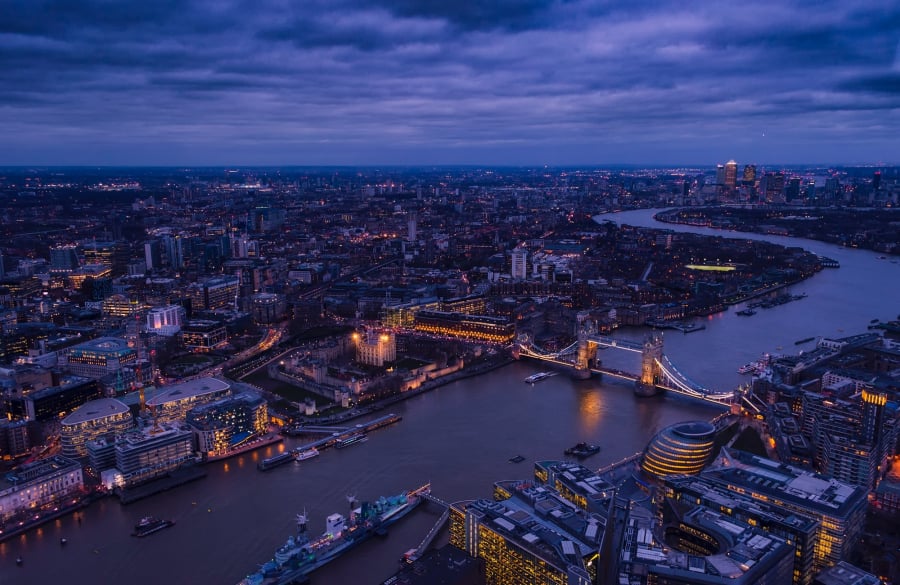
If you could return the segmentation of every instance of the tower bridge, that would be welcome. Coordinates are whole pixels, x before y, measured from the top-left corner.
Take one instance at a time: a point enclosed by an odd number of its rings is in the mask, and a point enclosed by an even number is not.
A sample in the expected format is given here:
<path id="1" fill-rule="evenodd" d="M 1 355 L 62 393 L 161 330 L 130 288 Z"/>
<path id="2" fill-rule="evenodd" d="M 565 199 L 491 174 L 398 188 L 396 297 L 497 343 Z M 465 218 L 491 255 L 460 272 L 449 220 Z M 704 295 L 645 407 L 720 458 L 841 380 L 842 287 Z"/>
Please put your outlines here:
<path id="1" fill-rule="evenodd" d="M 672 392 L 692 398 L 725 406 L 747 401 L 742 387 L 732 391 L 714 390 L 692 381 L 678 369 L 664 353 L 662 335 L 654 332 L 642 343 L 597 334 L 594 323 L 586 313 L 579 313 L 577 319 L 578 333 L 577 340 L 567 347 L 554 351 L 547 350 L 535 344 L 528 333 L 520 335 L 516 342 L 515 352 L 518 358 L 523 357 L 545 361 L 570 370 L 574 378 L 585 379 L 594 374 L 605 374 L 634 382 L 636 395 L 651 396 L 660 391 Z M 597 358 L 597 350 L 610 348 L 640 354 L 640 373 L 633 373 L 603 366 Z"/>

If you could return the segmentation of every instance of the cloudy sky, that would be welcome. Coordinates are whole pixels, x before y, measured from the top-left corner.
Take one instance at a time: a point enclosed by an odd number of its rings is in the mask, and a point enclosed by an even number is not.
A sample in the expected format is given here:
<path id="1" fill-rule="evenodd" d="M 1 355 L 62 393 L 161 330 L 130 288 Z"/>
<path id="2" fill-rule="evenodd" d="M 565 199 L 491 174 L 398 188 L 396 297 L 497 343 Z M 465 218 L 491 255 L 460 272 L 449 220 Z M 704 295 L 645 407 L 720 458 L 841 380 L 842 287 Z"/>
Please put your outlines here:
<path id="1" fill-rule="evenodd" d="M 742 163 L 837 163 L 900 162 L 900 3 L 883 0 L 775 0 L 771 1 L 615 0 L 159 0 L 0 0 L 0 164 L 141 164 L 145 165 L 324 164 L 713 164 L 733 158 Z"/>

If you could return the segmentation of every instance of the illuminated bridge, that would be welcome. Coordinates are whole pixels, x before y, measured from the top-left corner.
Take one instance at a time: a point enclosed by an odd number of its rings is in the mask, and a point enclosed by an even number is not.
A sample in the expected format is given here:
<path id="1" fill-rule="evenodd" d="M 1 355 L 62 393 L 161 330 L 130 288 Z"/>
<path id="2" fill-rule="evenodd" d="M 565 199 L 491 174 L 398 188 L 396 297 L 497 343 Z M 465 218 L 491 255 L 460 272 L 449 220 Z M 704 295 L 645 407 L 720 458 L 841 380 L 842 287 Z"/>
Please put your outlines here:
<path id="1" fill-rule="evenodd" d="M 592 320 L 588 318 L 585 312 L 578 315 L 578 339 L 568 347 L 555 351 L 548 351 L 536 345 L 528 334 L 520 335 L 516 341 L 515 352 L 518 358 L 526 357 L 552 363 L 571 370 L 574 378 L 587 378 L 594 374 L 605 374 L 635 382 L 635 394 L 648 396 L 662 390 L 721 405 L 729 405 L 747 400 L 742 387 L 732 391 L 713 390 L 691 380 L 676 367 L 663 352 L 663 340 L 661 335 L 654 333 L 642 343 L 614 338 L 597 334 Z M 641 372 L 633 373 L 602 366 L 596 355 L 599 348 L 610 348 L 641 354 Z"/>

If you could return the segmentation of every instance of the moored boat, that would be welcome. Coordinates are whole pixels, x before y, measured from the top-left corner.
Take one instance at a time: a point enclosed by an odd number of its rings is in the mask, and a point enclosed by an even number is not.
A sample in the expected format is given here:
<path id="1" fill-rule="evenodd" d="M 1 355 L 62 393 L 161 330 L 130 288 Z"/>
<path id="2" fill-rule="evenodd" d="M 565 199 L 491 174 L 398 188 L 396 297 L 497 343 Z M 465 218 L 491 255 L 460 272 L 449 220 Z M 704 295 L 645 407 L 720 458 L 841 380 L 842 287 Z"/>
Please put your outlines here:
<path id="1" fill-rule="evenodd" d="M 357 433 L 348 437 L 341 439 L 336 443 L 335 447 L 339 449 L 345 448 L 359 443 L 365 442 L 367 439 L 366 433 Z"/>
<path id="2" fill-rule="evenodd" d="M 314 447 L 304 450 L 294 451 L 293 454 L 294 459 L 298 461 L 302 461 L 319 456 L 319 451 Z"/>
<path id="3" fill-rule="evenodd" d="M 372 503 L 366 502 L 353 508 L 348 519 L 338 512 L 326 517 L 326 531 L 315 539 L 306 533 L 307 515 L 297 514 L 297 534 L 288 537 L 285 543 L 275 551 L 273 558 L 262 565 L 259 569 L 242 580 L 239 585 L 285 585 L 296 582 L 302 582 L 307 575 L 373 535 L 386 531 L 389 526 L 413 510 L 430 491 L 430 483 L 418 489 L 379 499 Z"/>

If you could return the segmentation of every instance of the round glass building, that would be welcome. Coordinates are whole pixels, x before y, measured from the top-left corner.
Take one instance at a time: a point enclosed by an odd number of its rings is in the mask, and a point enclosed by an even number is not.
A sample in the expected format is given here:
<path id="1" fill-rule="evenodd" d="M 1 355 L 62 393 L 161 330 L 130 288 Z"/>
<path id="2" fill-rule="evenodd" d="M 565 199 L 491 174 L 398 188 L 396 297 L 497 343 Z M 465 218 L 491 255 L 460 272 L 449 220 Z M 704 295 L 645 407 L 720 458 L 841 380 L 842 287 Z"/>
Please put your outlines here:
<path id="1" fill-rule="evenodd" d="M 641 460 L 641 469 L 650 476 L 660 478 L 670 475 L 697 474 L 705 467 L 712 454 L 716 432 L 715 428 L 711 423 L 703 421 L 692 421 L 674 424 L 660 431 L 648 444 Z"/>

